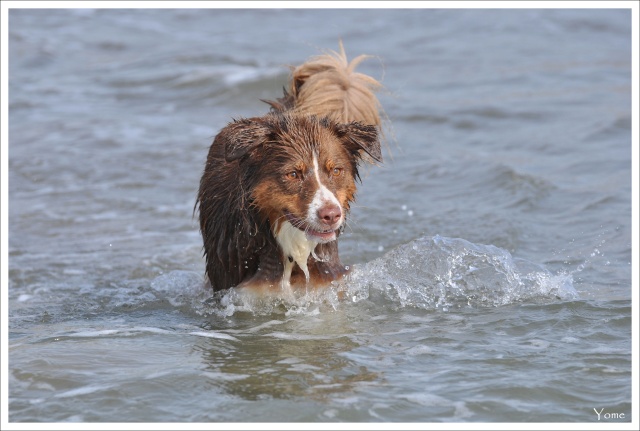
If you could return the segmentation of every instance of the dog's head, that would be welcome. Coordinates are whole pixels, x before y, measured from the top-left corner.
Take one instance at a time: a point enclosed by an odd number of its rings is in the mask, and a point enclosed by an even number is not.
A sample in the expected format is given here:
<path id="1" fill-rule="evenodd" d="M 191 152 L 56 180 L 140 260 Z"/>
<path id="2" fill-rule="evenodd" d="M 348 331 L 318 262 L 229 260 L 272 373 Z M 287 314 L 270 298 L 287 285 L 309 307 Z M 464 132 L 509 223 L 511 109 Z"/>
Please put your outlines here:
<path id="1" fill-rule="evenodd" d="M 237 163 L 240 170 L 240 180 L 246 184 L 253 205 L 263 219 L 268 220 L 276 236 L 285 222 L 303 232 L 310 242 L 324 243 L 335 240 L 345 222 L 349 207 L 355 196 L 358 166 L 365 153 L 369 158 L 381 163 L 380 145 L 376 127 L 357 123 L 341 124 L 327 118 L 319 119 L 314 117 L 284 114 L 279 114 L 236 121 L 226 128 L 227 134 L 224 138 L 226 162 Z"/>

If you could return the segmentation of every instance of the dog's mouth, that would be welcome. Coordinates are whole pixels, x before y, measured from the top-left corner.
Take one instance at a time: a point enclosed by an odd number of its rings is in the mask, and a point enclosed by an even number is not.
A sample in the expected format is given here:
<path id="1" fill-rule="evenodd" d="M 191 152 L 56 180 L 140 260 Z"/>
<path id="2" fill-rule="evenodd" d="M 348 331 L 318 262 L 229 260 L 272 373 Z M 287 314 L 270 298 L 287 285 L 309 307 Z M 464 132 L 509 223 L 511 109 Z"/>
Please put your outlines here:
<path id="1" fill-rule="evenodd" d="M 289 212 L 285 210 L 285 216 L 287 220 L 291 223 L 291 225 L 304 232 L 308 239 L 318 242 L 324 243 L 332 241 L 336 239 L 336 229 L 330 229 L 321 230 L 317 229 L 317 226 L 312 225 L 301 219 L 295 216 Z"/>

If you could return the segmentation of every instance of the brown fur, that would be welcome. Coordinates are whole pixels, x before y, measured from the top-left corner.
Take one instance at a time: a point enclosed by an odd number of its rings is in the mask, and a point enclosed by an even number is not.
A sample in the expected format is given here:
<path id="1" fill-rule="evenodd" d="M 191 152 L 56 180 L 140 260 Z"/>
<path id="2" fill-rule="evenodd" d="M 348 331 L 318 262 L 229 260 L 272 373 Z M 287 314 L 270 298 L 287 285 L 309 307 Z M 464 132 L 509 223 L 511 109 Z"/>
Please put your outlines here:
<path id="1" fill-rule="evenodd" d="M 327 116 L 340 122 L 347 123 L 355 121 L 365 124 L 380 126 L 380 105 L 374 93 L 381 87 L 380 83 L 370 76 L 355 72 L 356 67 L 369 56 L 361 55 L 349 62 L 342 43 L 340 43 L 340 52 L 331 51 L 327 54 L 316 56 L 299 66 L 293 68 L 288 91 L 283 98 L 278 99 L 278 103 L 269 102 L 279 111 L 289 110 L 298 114 L 322 117 Z"/>
<path id="2" fill-rule="evenodd" d="M 318 185 L 312 176 L 306 177 L 312 153 L 317 155 L 321 180 L 337 198 L 346 214 L 355 196 L 360 159 L 382 161 L 378 134 L 378 102 L 372 91 L 380 85 L 373 78 L 354 72 L 354 68 L 364 57 L 359 57 L 348 64 L 341 44 L 341 52 L 317 57 L 293 70 L 290 92 L 276 102 L 271 102 L 272 112 L 264 116 L 234 121 L 220 131 L 211 145 L 201 180 L 196 205 L 199 209 L 200 229 L 203 237 L 207 276 L 214 290 L 222 290 L 233 286 L 278 287 L 283 273 L 284 257 L 274 236 L 278 231 L 285 211 L 300 219 L 304 217 L 301 211 L 309 201 Z M 316 245 L 315 253 L 321 260 L 310 256 L 307 262 L 312 286 L 322 286 L 345 274 L 346 270 L 339 260 L 336 240 Z M 291 285 L 306 285 L 305 274 L 296 265 L 291 276 Z"/>

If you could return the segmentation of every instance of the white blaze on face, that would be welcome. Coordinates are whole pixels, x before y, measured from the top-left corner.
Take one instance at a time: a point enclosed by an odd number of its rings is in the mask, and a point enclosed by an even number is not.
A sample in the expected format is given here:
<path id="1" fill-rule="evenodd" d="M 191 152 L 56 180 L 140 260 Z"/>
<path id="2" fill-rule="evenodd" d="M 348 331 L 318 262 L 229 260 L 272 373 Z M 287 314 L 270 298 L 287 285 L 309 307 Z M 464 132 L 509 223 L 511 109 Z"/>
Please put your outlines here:
<path id="1" fill-rule="evenodd" d="M 298 265 L 304 273 L 308 283 L 310 276 L 307 263 L 309 256 L 313 254 L 318 242 L 310 239 L 306 233 L 294 226 L 288 221 L 284 221 L 279 230 L 277 224 L 273 229 L 278 232 L 276 239 L 283 252 L 283 260 L 284 269 L 282 283 L 282 288 L 288 288 L 290 285 L 290 279 L 294 264 Z M 325 205 L 333 205 L 342 208 L 337 198 L 320 180 L 317 154 L 314 154 L 313 161 L 314 173 L 318 184 L 318 188 L 309 206 L 307 213 L 305 222 L 308 224 L 321 226 L 321 222 L 318 218 L 318 210 Z M 344 215 L 341 214 L 340 223 L 342 223 Z M 290 256 L 293 261 L 289 261 Z"/>
<path id="2" fill-rule="evenodd" d="M 339 208 L 343 208 L 337 198 L 321 181 L 319 176 L 320 172 L 317 158 L 317 154 L 314 153 L 313 162 L 314 172 L 316 180 L 317 180 L 318 188 L 309 206 L 307 213 L 307 220 L 312 221 L 317 224 L 321 225 L 321 220 L 318 219 L 318 210 L 326 205 L 333 205 Z M 340 223 L 342 223 L 344 215 L 341 214 Z"/>

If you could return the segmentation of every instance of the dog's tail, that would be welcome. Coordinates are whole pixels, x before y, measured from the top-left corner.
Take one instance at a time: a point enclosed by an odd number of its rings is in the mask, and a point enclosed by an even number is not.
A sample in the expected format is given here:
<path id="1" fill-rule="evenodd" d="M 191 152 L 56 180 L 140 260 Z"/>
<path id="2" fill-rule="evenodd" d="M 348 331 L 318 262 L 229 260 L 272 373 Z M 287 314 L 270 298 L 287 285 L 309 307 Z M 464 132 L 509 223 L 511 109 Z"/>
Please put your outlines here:
<path id="1" fill-rule="evenodd" d="M 288 90 L 285 90 L 284 97 L 275 102 L 267 101 L 275 111 L 292 111 L 296 113 L 321 117 L 329 117 L 339 122 L 348 123 L 356 121 L 366 125 L 381 126 L 380 116 L 381 108 L 375 93 L 382 86 L 377 80 L 367 75 L 355 72 L 355 68 L 370 55 L 361 55 L 348 62 L 342 42 L 340 42 L 340 52 L 330 51 L 326 54 L 313 57 L 301 65 L 293 68 Z"/>

